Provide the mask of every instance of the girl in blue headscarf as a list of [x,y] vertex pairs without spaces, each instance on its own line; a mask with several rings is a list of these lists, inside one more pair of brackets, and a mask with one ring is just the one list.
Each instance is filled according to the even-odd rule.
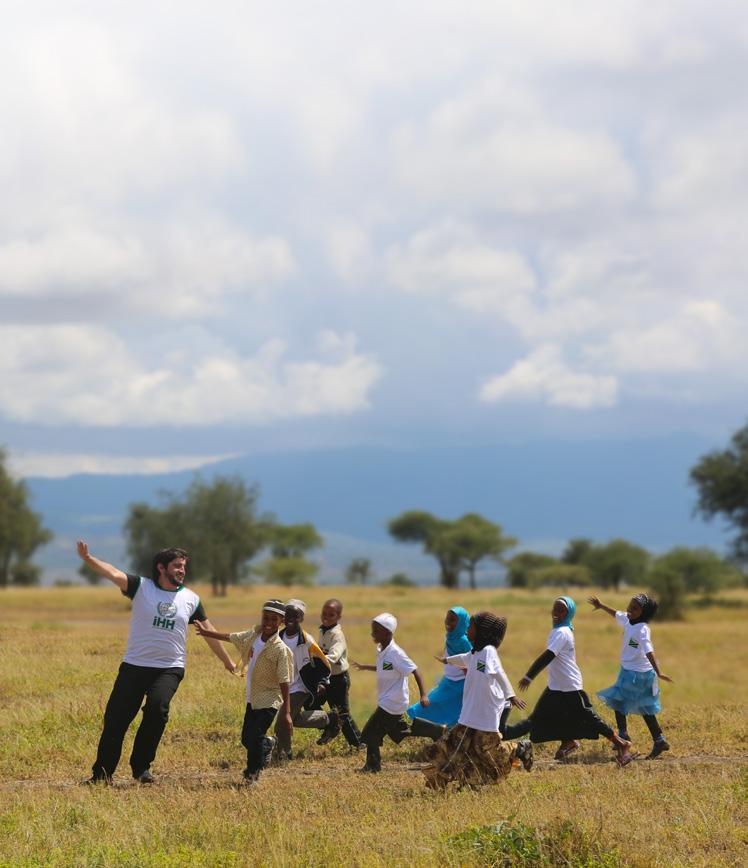
[[[411,718],[418,717],[437,723],[453,726],[457,723],[462,707],[462,700],[466,673],[461,668],[445,663],[443,676],[437,685],[428,694],[430,704],[426,707],[417,702],[408,709],[408,714]],[[465,608],[455,606],[446,613],[445,622],[446,632],[444,657],[472,652],[472,645],[467,637],[467,633],[471,617]]]
[[533,743],[558,740],[562,743],[554,756],[560,761],[580,747],[580,739],[598,739],[601,735],[612,743],[616,749],[619,764],[626,765],[632,758],[630,741],[619,736],[596,714],[583,687],[582,675],[575,658],[574,630],[572,623],[576,610],[576,603],[569,596],[561,596],[555,600],[551,611],[552,627],[548,637],[546,650],[536,659],[518,685],[519,691],[525,691],[536,676],[547,667],[548,675],[548,687],[541,695],[532,713],[527,719],[506,727],[505,739],[515,739],[528,733]]

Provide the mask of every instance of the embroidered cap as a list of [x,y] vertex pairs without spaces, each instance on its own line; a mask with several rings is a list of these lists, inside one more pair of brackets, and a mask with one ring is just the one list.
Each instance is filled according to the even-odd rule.
[[286,603],[286,607],[292,607],[299,610],[304,614],[306,610],[306,604],[301,600],[295,598],[290,600]]
[[284,616],[285,614],[285,605],[282,601],[275,599],[266,601],[263,605],[263,611],[267,611],[275,613]]
[[390,613],[385,612],[378,615],[372,619],[375,622],[386,629],[392,634],[394,634],[398,623],[396,617]]

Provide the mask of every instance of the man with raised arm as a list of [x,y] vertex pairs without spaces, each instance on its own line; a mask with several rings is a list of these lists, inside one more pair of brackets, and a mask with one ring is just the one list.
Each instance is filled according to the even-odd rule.
[[[135,737],[130,760],[133,777],[144,785],[155,782],[150,769],[168,719],[169,705],[184,675],[186,651],[187,624],[197,621],[207,629],[212,630],[198,595],[184,585],[188,554],[178,547],[161,550],[153,558],[152,579],[126,573],[90,554],[87,544],[79,539],[76,548],[81,559],[99,575],[111,581],[133,602],[127,648],[104,713],[104,723],[91,776],[85,783],[109,783],[119,762],[125,733],[141,707],[144,697],[143,717]],[[220,642],[213,639],[205,640],[230,673],[236,666]]]

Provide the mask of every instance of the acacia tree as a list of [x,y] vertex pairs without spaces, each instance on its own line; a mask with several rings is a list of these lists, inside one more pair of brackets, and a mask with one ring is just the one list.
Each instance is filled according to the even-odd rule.
[[285,525],[276,524],[269,530],[268,539],[272,556],[253,570],[268,582],[287,586],[294,584],[310,584],[319,569],[318,565],[304,557],[311,551],[324,545],[324,541],[313,525],[309,523]]
[[462,570],[467,570],[470,578],[470,587],[475,588],[475,572],[477,565],[482,559],[489,557],[500,560],[505,550],[517,543],[513,538],[503,536],[501,526],[475,513],[469,513],[454,521],[441,519],[426,511],[412,510],[403,513],[390,521],[388,525],[389,532],[396,540],[404,542],[417,542],[422,544],[424,552],[436,558],[439,564],[441,584],[449,589],[459,587],[459,575]]
[[357,557],[352,560],[345,571],[346,581],[350,584],[365,584],[371,573],[371,563],[370,559],[363,557]]
[[439,538],[449,524],[426,511],[418,510],[411,510],[402,513],[388,522],[388,530],[391,536],[400,542],[421,543],[423,547],[424,552],[435,557],[439,563],[441,584],[448,588],[458,588],[461,560],[458,554],[448,549],[444,550],[439,545]]
[[475,571],[478,563],[487,557],[500,562],[505,551],[517,545],[517,539],[503,535],[501,526],[492,522],[477,513],[468,513],[453,522],[449,522],[437,538],[436,548],[458,558],[462,569],[468,572],[470,589],[476,589]]
[[162,494],[163,507],[153,507],[144,503],[131,504],[124,528],[127,541],[127,549],[134,566],[141,574],[149,575],[153,553],[174,544],[184,547],[190,554],[190,572],[194,577],[210,579],[214,594],[226,595],[228,584],[237,584],[247,573],[247,563],[266,545],[273,522],[272,516],[258,514],[259,488],[255,485],[249,486],[239,477],[217,477],[210,483],[196,477],[183,495]]
[[709,521],[720,514],[738,532],[732,543],[733,553],[737,560],[744,563],[748,563],[748,424],[732,435],[729,447],[723,450],[714,450],[703,456],[690,472],[690,481],[699,490],[696,511]]
[[28,488],[23,480],[15,480],[10,476],[5,467],[6,455],[5,450],[0,449],[0,587],[6,587],[11,583],[22,585],[38,584],[40,571],[32,562],[34,552],[52,539],[52,533],[43,526],[41,516],[30,508]]

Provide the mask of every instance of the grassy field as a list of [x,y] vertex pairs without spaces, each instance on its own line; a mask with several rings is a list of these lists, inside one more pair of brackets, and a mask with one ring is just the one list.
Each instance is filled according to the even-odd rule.
[[[655,762],[638,761],[619,770],[606,741],[586,742],[578,757],[562,765],[553,761],[554,745],[538,745],[534,771],[514,773],[502,784],[475,791],[426,792],[417,765],[422,741],[384,745],[384,772],[378,778],[356,774],[363,757],[349,755],[342,737],[326,748],[314,745],[315,730],[295,732],[296,761],[267,771],[254,789],[240,787],[244,753],[239,741],[245,685],[225,672],[199,637],[189,638],[187,675],[172,705],[171,717],[153,769],[160,781],[152,787],[137,786],[128,777],[129,733],[115,787],[91,789],[77,785],[89,772],[100,730],[102,714],[125,645],[130,603],[109,587],[3,591],[0,636],[0,864],[19,865],[527,865],[745,865],[748,861],[748,736],[745,713],[748,678],[748,592],[733,592],[720,605],[691,607],[686,622],[653,624],[653,636],[660,665],[676,682],[663,687],[662,723],[673,750]],[[514,684],[544,646],[553,594],[501,590],[449,593],[441,589],[273,589],[262,587],[233,590],[228,598],[213,601],[200,587],[209,616],[219,630],[237,630],[254,623],[262,600],[272,592],[308,601],[307,628],[316,634],[318,608],[331,590],[340,592],[345,604],[344,623],[352,659],[374,662],[369,626],[371,616],[384,609],[400,618],[397,640],[417,662],[429,684],[436,683],[440,667],[432,656],[442,649],[444,612],[455,603],[474,611],[486,608],[509,616],[509,628],[500,656]],[[577,654],[589,694],[612,683],[617,672],[620,633],[608,615],[593,612],[579,592],[576,625]],[[360,727],[376,705],[375,675],[353,673],[352,708]],[[650,749],[643,721],[632,719],[630,728],[642,753]],[[532,704],[545,684],[541,675],[527,698]],[[623,606],[626,596],[603,594],[605,602]]]

